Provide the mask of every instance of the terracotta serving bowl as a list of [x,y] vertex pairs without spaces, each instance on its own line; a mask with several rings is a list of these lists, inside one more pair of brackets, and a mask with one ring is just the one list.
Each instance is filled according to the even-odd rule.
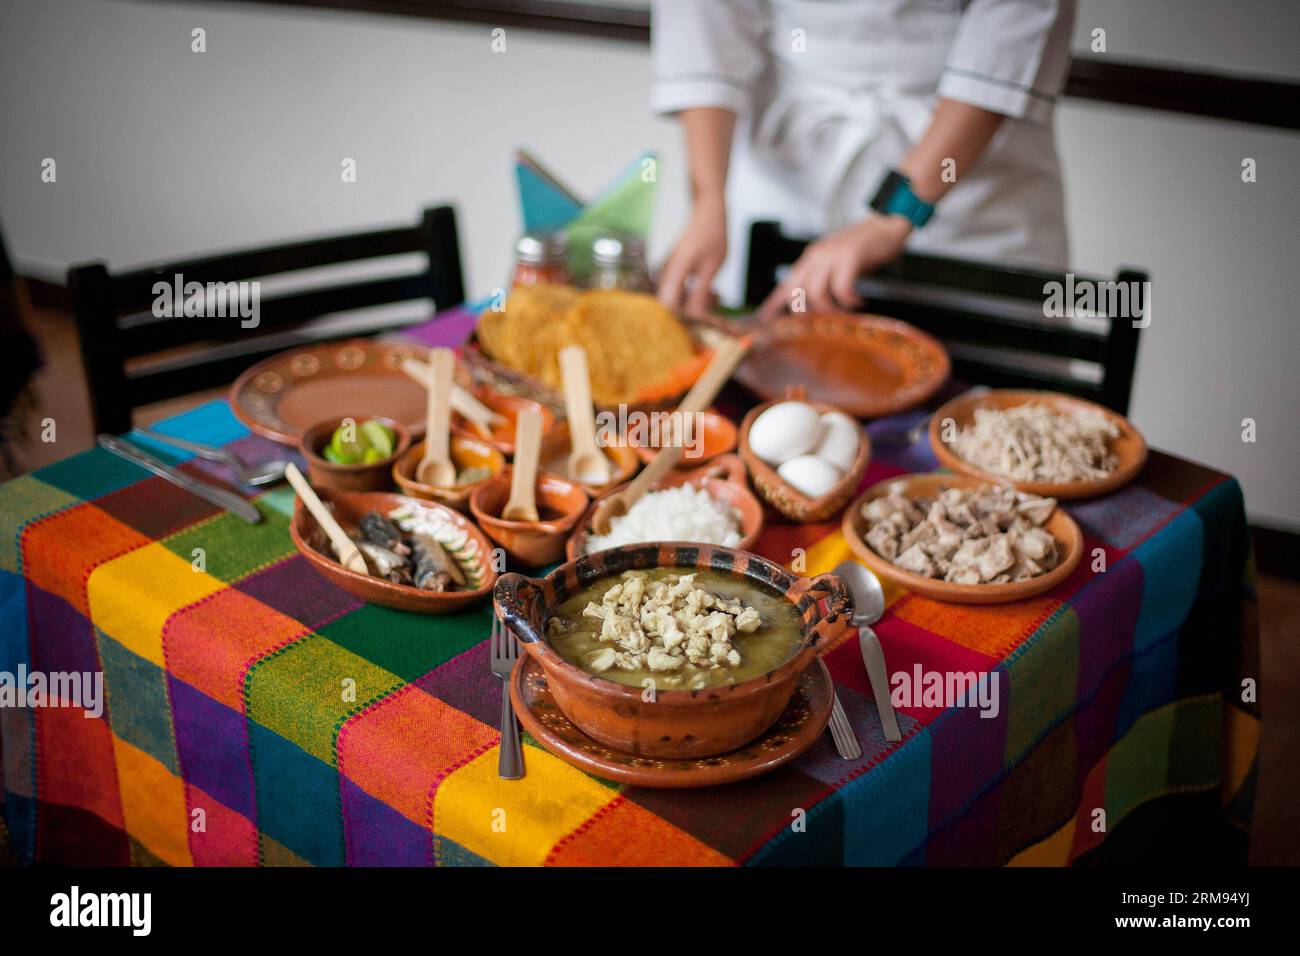
[[[738,457],[734,454],[722,456],[707,464],[695,468],[674,470],[655,484],[654,491],[689,483],[704,489],[714,498],[726,504],[739,514],[742,539],[736,547],[740,550],[751,550],[763,528],[763,508],[747,486],[745,468]],[[569,537],[565,551],[568,559],[573,560],[583,554],[593,514],[600,501],[619,490],[621,486],[616,489],[611,489],[592,503]]]
[[973,488],[990,483],[979,478],[958,474],[931,473],[906,475],[884,480],[867,489],[850,504],[842,519],[842,532],[851,550],[880,576],[910,591],[938,601],[959,604],[996,604],[1017,601],[1046,592],[1065,580],[1079,563],[1083,549],[1082,533],[1072,517],[1058,506],[1043,527],[1056,539],[1060,562],[1049,573],[1024,581],[995,584],[959,584],[927,577],[905,570],[877,553],[866,542],[867,523],[861,514],[862,505],[886,494],[892,484],[901,480],[906,486],[906,493],[913,496],[933,497],[946,487]]
[[856,491],[870,460],[871,449],[869,437],[864,429],[859,429],[859,448],[852,466],[826,494],[813,498],[797,490],[780,477],[775,468],[762,460],[751,449],[748,438],[751,427],[759,415],[768,408],[786,401],[803,401],[813,406],[820,414],[830,411],[843,411],[824,403],[807,400],[795,389],[788,397],[763,403],[753,408],[746,414],[740,427],[740,455],[748,469],[755,488],[763,499],[780,513],[796,522],[804,523],[828,520],[841,510]]
[[452,413],[451,429],[455,434],[484,442],[507,456],[514,455],[516,422],[521,411],[532,406],[541,412],[543,449],[552,440],[557,423],[555,415],[542,404],[519,396],[500,393],[485,387],[480,387],[473,390],[474,396],[491,410],[500,414],[507,419],[506,423],[494,427],[489,435],[485,435],[460,414]]
[[630,479],[641,467],[641,460],[635,448],[629,445],[612,445],[601,448],[611,465],[611,479],[602,485],[578,481],[568,476],[567,461],[571,449],[567,422],[560,422],[556,426],[549,439],[544,442],[540,465],[541,471],[580,484],[589,495],[594,497]]
[[[846,583],[832,573],[801,579],[786,569],[756,555],[732,549],[676,542],[618,547],[570,561],[539,580],[508,572],[499,578],[494,593],[495,609],[544,672],[548,686],[562,712],[584,733],[614,749],[649,758],[705,758],[735,750],[763,734],[786,708],[796,681],[821,650],[831,645],[848,624],[854,607]],[[659,690],[650,702],[643,698],[644,690],[595,676],[564,660],[545,640],[545,623],[563,600],[589,583],[628,570],[658,567],[708,568],[744,579],[756,588],[781,594],[798,607],[804,623],[804,639],[793,656],[766,674],[736,684],[693,690]]]
[[511,473],[509,467],[500,474],[476,488],[470,499],[471,513],[486,534],[516,560],[529,567],[540,567],[560,560],[564,557],[565,540],[587,507],[589,497],[580,485],[546,473],[539,473],[536,488],[537,508],[544,519],[537,522],[510,521],[499,517],[510,495]]
[[[997,484],[1009,485],[1027,493],[1062,499],[1072,499],[1098,496],[1117,489],[1135,478],[1147,462],[1148,448],[1143,437],[1124,416],[1088,400],[1050,391],[1000,389],[974,394],[968,393],[956,397],[936,410],[930,419],[929,438],[932,448],[943,467]],[[1030,403],[1038,402],[1059,413],[1090,412],[1104,416],[1117,426],[1120,433],[1110,446],[1117,459],[1116,468],[1106,478],[1074,482],[1021,481],[983,470],[959,457],[943,440],[945,422],[950,420],[957,431],[973,423],[975,410],[980,408],[1005,409]]]
[[[327,419],[309,427],[303,434],[299,446],[308,466],[309,479],[314,488],[344,491],[386,491],[392,488],[391,471],[395,463],[408,449],[412,437],[406,425],[392,419],[370,415],[351,415]],[[379,461],[367,464],[336,464],[322,457],[322,451],[329,443],[335,431],[349,418],[359,426],[367,420],[375,420],[390,428],[396,436],[393,454]]]
[[326,536],[308,510],[297,500],[289,530],[295,546],[319,573],[347,592],[368,602],[402,610],[431,614],[455,612],[488,596],[498,576],[491,562],[492,544],[474,524],[458,512],[437,503],[419,501],[393,493],[381,492],[338,492],[316,488],[322,499],[333,508],[334,515],[346,532],[355,533],[362,516],[371,511],[387,514],[402,505],[418,506],[432,510],[445,521],[447,532],[437,536],[465,572],[472,586],[470,590],[443,592],[426,591],[349,570],[335,560]]
[[[712,411],[701,412],[702,439],[699,454],[692,456],[686,451],[683,455],[683,464],[687,466],[701,465],[735,449],[737,442],[737,427],[729,418]],[[648,445],[634,445],[639,457],[647,464],[654,458],[659,449]]]
[[391,465],[392,478],[405,493],[417,498],[439,502],[464,513],[469,513],[469,500],[473,492],[499,474],[506,466],[504,454],[481,439],[452,434],[450,444],[451,458],[458,471],[471,467],[487,467],[491,473],[488,477],[476,482],[445,489],[417,481],[414,475],[425,450],[423,441],[414,445]]

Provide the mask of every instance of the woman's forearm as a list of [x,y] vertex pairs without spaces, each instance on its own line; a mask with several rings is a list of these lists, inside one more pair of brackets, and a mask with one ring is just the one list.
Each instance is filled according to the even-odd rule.
[[936,203],[978,161],[1003,121],[1003,115],[954,100],[940,99],[928,128],[898,168],[911,180],[913,192],[925,202]]
[[722,201],[724,194],[736,117],[735,113],[727,109],[701,107],[684,110],[680,115],[685,133],[692,195],[694,201]]

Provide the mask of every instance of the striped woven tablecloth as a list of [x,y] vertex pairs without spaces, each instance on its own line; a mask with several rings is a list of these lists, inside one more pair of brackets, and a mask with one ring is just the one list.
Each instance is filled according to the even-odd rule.
[[[0,707],[5,824],[18,859],[77,864],[524,864],[573,865],[1063,863],[1140,859],[1153,834],[1182,826],[1187,847],[1242,852],[1253,802],[1259,711],[1242,693],[1243,678],[1257,678],[1257,625],[1244,503],[1235,479],[1158,452],[1137,482],[1107,498],[1068,507],[1086,534],[1085,560],[1067,583],[1039,598],[1003,607],[957,607],[890,590],[888,612],[876,628],[893,673],[991,672],[999,683],[998,715],[936,703],[900,709],[901,743],[884,742],[852,630],[825,657],[864,750],[860,761],[842,762],[825,736],[795,762],[758,780],[705,790],[669,791],[616,786],[575,769],[527,740],[525,778],[509,783],[496,777],[500,686],[487,667],[488,608],[431,618],[365,605],[327,583],[295,551],[287,531],[292,495],[281,487],[254,498],[266,521],[255,528],[97,448],[0,486],[0,694],[23,674],[46,675],[57,700],[56,674],[103,674],[102,716],[76,706]],[[812,575],[850,556],[837,524],[787,525],[770,516],[756,551],[786,564],[802,548]],[[161,430],[258,456],[271,448],[237,423],[223,402],[170,419]],[[873,423],[876,455],[863,484],[936,465],[927,447],[891,444],[921,412]],[[221,478],[220,467],[165,453],[199,475]]]

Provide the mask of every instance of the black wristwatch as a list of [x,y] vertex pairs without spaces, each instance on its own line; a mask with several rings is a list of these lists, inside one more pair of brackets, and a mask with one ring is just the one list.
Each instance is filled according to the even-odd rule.
[[934,211],[934,205],[919,199],[912,190],[911,181],[907,176],[895,169],[891,169],[884,179],[872,200],[868,203],[869,208],[887,215],[900,215],[910,220],[915,228],[920,228],[930,219]]

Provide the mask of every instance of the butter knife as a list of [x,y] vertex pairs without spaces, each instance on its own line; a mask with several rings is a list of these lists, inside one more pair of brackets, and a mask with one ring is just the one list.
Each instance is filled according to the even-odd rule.
[[98,445],[107,451],[150,471],[154,474],[252,524],[260,523],[261,515],[253,505],[238,495],[195,478],[169,465],[134,445],[114,436],[100,433],[96,440]]
[[896,715],[889,697],[890,684],[883,652],[876,634],[869,625],[859,625],[859,640],[861,653],[876,703],[886,741],[898,741],[902,739]]

